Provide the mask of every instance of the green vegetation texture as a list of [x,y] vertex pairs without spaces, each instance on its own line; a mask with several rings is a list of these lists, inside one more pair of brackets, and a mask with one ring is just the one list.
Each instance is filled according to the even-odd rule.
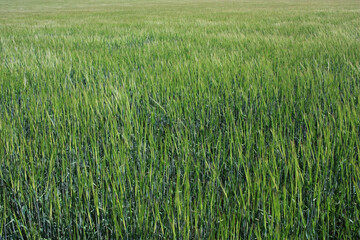
[[0,237],[8,239],[315,239],[360,239],[360,2],[356,0],[334,1],[292,1],[288,0],[250,1],[176,1],[0,0]]

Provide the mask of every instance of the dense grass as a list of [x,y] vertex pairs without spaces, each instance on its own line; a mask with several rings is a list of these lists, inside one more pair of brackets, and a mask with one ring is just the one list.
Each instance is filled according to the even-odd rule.
[[139,239],[209,239],[360,238],[360,5],[357,0],[349,1],[198,1],[118,2],[114,0],[94,1],[22,1],[0,0],[0,236],[10,239],[67,239],[71,238],[92,239],[116,238]]

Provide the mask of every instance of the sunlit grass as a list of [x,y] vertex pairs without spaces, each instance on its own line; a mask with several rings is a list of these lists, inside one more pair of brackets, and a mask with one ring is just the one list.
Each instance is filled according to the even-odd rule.
[[79,0],[75,3],[36,0],[27,2],[0,0],[0,236],[10,239],[96,239],[118,238],[127,239],[251,239],[318,238],[353,239],[360,238],[360,166],[359,161],[360,139],[360,7],[357,1],[262,1],[250,2],[232,1],[120,2],[109,0],[101,2]]

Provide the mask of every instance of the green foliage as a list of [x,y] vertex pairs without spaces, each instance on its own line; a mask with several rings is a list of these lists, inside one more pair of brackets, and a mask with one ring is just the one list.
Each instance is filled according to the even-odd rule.
[[0,236],[12,239],[116,239],[263,239],[329,239],[360,239],[360,161],[360,6],[357,1],[262,1],[252,2],[228,1],[118,2],[111,0],[101,2],[80,0],[73,4],[69,1],[0,1]]

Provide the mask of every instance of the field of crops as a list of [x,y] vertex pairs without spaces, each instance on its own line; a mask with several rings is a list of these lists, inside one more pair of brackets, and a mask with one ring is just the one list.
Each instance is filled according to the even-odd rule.
[[277,0],[245,1],[212,0],[180,1],[52,0],[0,0],[0,237],[7,239],[292,239],[360,239],[360,2],[356,0],[333,1]]

